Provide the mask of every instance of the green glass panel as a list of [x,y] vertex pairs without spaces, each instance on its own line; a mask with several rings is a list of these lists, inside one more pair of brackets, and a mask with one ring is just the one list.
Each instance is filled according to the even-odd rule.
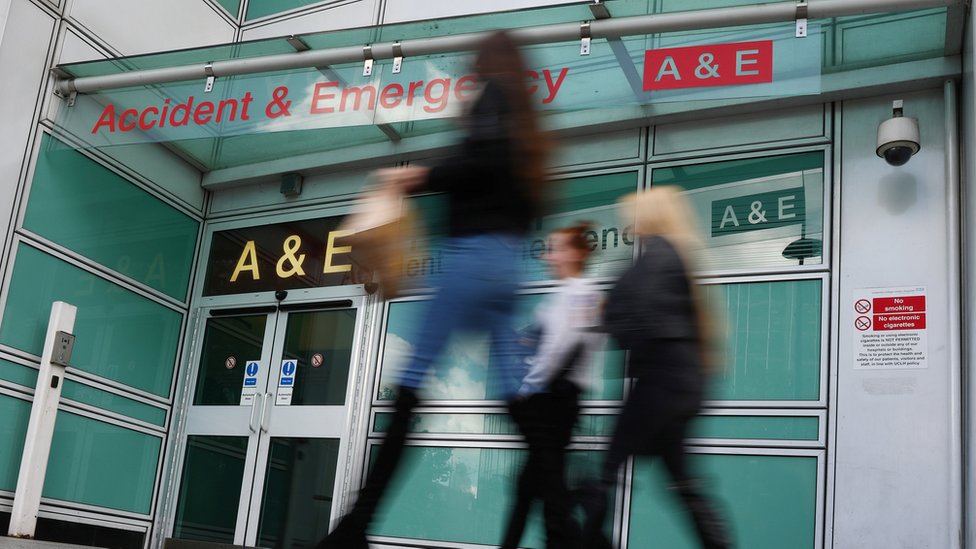
[[24,445],[31,409],[31,402],[0,394],[0,440],[4,441],[0,446],[0,490],[15,492],[23,451]]
[[26,245],[19,245],[17,252],[3,319],[0,329],[0,342],[29,353],[41,355],[52,302],[63,301],[78,307],[74,333],[76,337],[71,363],[78,369],[165,397],[169,395],[179,338],[182,318],[181,314]]
[[197,222],[84,155],[45,134],[37,162],[24,221],[24,227],[48,239],[179,300],[186,298],[199,225]]
[[250,20],[290,10],[321,2],[321,0],[249,0],[247,8],[246,20]]
[[217,543],[233,543],[244,473],[248,438],[244,437],[188,435],[181,484],[174,523],[173,537],[178,539],[203,541]]
[[[443,400],[481,400],[487,398],[489,341],[487,335],[456,331],[441,356],[436,360],[423,390],[423,398]],[[395,396],[396,374],[409,358],[418,322],[426,304],[422,301],[394,302],[389,308],[380,384],[378,399],[389,400]],[[597,352],[590,375],[589,384],[581,397],[585,400],[618,400],[622,398],[624,353],[609,343],[604,349]],[[514,324],[517,328],[529,325],[533,308],[537,305],[543,294],[528,294],[519,296]]]
[[339,439],[285,438],[271,438],[258,530],[258,547],[312,547],[328,533],[332,506],[339,447]]
[[739,269],[772,266],[787,266],[822,263],[824,212],[823,206],[824,156],[819,152],[679,166],[652,170],[653,185],[677,185],[685,190],[705,248],[698,259],[700,269]]
[[[410,426],[410,432],[438,434],[473,434],[496,435],[519,435],[518,428],[511,420],[509,415],[499,413],[479,414],[475,413],[453,414],[420,413],[413,416]],[[611,436],[616,420],[616,416],[608,415],[590,415],[584,414],[578,418],[575,430],[576,436]],[[377,432],[386,432],[393,416],[392,412],[377,412],[375,416],[373,429]]]
[[166,415],[166,410],[128,398],[105,391],[71,380],[65,380],[62,391],[62,397],[68,399],[100,408],[157,425],[161,427],[165,425]]
[[0,379],[4,380],[27,387],[34,388],[36,387],[38,373],[37,369],[0,359]]
[[[825,67],[835,71],[929,58],[941,57],[945,54],[947,12],[943,7],[902,13],[843,17],[835,19],[826,29],[834,35],[834,45],[836,57],[831,67],[825,58]],[[887,43],[883,36],[911,36],[912,40],[894,40]]]
[[43,491],[45,497],[144,514],[149,514],[161,448],[161,438],[63,411],[58,414]]
[[714,374],[713,390],[709,398],[721,400],[818,400],[820,393],[822,283],[821,279],[743,283],[723,285],[702,286],[708,309],[724,313],[728,333],[723,360]]
[[777,440],[801,440],[814,441],[818,439],[819,418],[815,417],[783,416],[734,416],[704,415],[698,417],[693,423],[690,438],[750,439]]
[[[352,309],[289,313],[284,346],[284,358],[297,361],[291,405],[343,405],[345,401],[357,311]],[[314,366],[311,358],[320,354],[319,366]]]
[[259,315],[214,317],[207,320],[193,401],[194,405],[240,405],[241,396],[247,361],[260,361],[268,315]]
[[[380,508],[379,519],[371,532],[376,535],[460,543],[484,544],[497,547],[500,542],[513,499],[516,479],[526,455],[523,450],[409,446],[404,453],[404,470],[411,474],[398,475]],[[581,451],[568,453],[567,482],[571,488],[596,475],[602,462],[602,452]],[[540,510],[531,514],[520,547],[535,548],[545,547],[543,522]]]
[[[705,490],[711,494],[730,527],[735,546],[753,549],[814,548],[816,519],[817,458],[809,457],[746,455],[703,455],[692,455],[693,463],[706,479]],[[680,501],[668,487],[670,480],[660,460],[638,460],[634,467],[629,524],[629,547],[679,549],[700,547],[689,518]]]
[[240,6],[240,0],[218,0],[218,2],[223,8],[227,10],[230,15],[235,19],[237,18],[239,12]]

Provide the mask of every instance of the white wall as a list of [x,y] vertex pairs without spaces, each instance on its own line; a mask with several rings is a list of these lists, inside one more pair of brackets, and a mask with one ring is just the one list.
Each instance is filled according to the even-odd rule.
[[116,52],[123,56],[232,42],[235,36],[236,29],[208,4],[199,0],[68,0],[65,10],[65,17],[105,42]]
[[[946,218],[947,183],[945,179],[943,90],[846,102],[842,105],[841,174],[834,192],[840,192],[840,258],[839,329],[836,406],[836,462],[833,546],[837,548],[954,548],[957,533],[950,531],[950,517],[954,504],[951,496],[961,488],[950,484],[950,417],[960,411],[951,409],[950,372],[959,365],[949,363],[949,306],[947,289],[948,229]],[[857,289],[918,286],[927,287],[927,369],[855,371],[853,358],[855,339],[853,300]],[[874,155],[877,125],[890,116],[892,99],[905,99],[905,115],[919,118],[922,149],[908,164],[895,169]]]
[[[49,46],[54,32],[55,19],[27,0],[12,0],[9,4],[9,10],[7,22],[0,37],[0,73],[3,81],[0,104],[0,196],[0,222],[4,223],[2,250],[7,250],[8,227],[14,208],[23,161],[29,148],[35,114],[40,96],[38,91],[45,79]],[[4,7],[0,1],[0,11]]]

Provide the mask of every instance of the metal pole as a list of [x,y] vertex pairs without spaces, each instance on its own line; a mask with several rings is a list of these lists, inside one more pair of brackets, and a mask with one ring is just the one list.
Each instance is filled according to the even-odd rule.
[[[135,71],[117,74],[58,80],[57,89],[61,94],[90,93],[108,89],[158,84],[207,78],[210,74],[222,77],[351,63],[364,60],[363,46],[358,45],[322,50],[313,50],[251,58],[213,61],[209,73],[205,61],[194,65]],[[797,5],[794,0],[776,3],[595,20],[589,22],[592,38],[618,38],[626,36],[791,21],[796,19]],[[812,0],[806,15],[811,19],[817,19],[873,13],[885,13],[962,4],[963,0]],[[485,33],[469,33],[401,41],[398,45],[403,56],[410,57],[471,50],[479,43]],[[517,41],[524,45],[564,42],[580,39],[580,23],[562,23],[511,30]],[[393,42],[370,45],[372,59],[391,59],[396,56]]]
[[58,301],[53,303],[42,355],[19,473],[8,532],[11,537],[33,538],[35,530],[42,489],[44,483],[59,401],[63,384],[65,365],[69,361],[73,340],[72,334],[77,310],[75,306]]
[[961,337],[962,327],[961,314],[962,302],[960,298],[961,283],[960,208],[960,187],[957,106],[955,82],[948,79],[944,84],[945,163],[947,186],[947,252],[949,332],[949,375],[950,379],[948,400],[950,423],[950,460],[949,467],[950,513],[947,546],[955,548],[964,546],[962,539],[964,532],[962,517],[964,503],[962,425],[963,406]]

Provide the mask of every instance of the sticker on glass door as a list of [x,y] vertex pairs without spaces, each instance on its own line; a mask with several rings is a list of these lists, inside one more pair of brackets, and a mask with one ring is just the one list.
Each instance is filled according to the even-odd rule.
[[287,406],[291,404],[293,388],[295,381],[295,376],[297,369],[297,362],[294,360],[283,360],[280,367],[276,400],[275,404],[281,406]]
[[240,405],[249,405],[253,402],[257,387],[258,375],[260,371],[260,363],[257,361],[246,361],[245,375],[243,380]]

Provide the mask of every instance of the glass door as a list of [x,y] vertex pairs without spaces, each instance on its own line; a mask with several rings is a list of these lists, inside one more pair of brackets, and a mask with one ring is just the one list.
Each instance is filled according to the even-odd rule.
[[362,296],[346,299],[243,309],[209,309],[199,345],[199,362],[187,415],[184,460],[172,536],[176,538],[274,548],[311,546],[328,531],[336,490],[335,475],[345,451],[352,372],[363,335]]

